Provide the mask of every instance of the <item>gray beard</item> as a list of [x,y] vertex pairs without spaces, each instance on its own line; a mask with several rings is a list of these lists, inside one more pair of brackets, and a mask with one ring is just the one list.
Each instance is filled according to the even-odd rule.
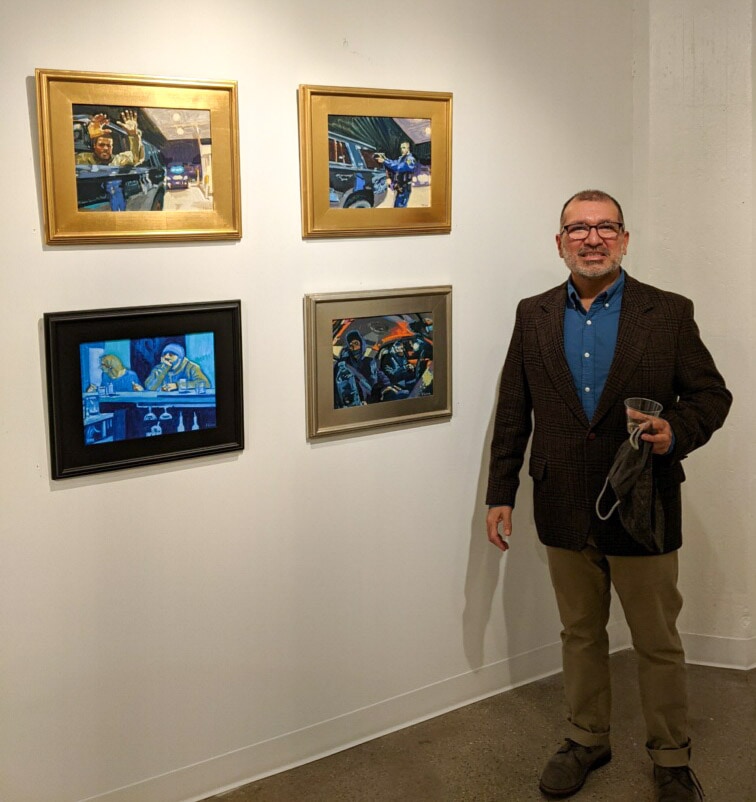
[[589,279],[602,278],[619,270],[622,262],[622,258],[621,255],[618,259],[608,265],[600,271],[585,269],[580,267],[577,262],[577,259],[574,260],[574,264],[566,263],[571,272],[576,274],[581,277]]

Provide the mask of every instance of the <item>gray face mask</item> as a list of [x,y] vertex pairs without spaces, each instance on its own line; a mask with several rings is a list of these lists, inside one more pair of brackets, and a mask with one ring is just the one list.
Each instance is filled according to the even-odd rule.
[[[662,553],[664,540],[664,512],[654,485],[653,472],[653,462],[651,456],[652,445],[648,442],[640,441],[641,429],[636,429],[619,448],[602,490],[597,499],[595,507],[597,516],[603,521],[608,520],[617,508],[622,525],[634,540],[653,553]],[[609,485],[616,496],[616,501],[605,515],[600,512],[600,504]]]

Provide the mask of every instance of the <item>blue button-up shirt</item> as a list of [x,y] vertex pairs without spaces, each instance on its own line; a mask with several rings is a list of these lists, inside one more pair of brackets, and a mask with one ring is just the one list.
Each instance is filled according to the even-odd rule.
[[567,295],[564,317],[564,346],[566,359],[572,375],[575,387],[589,421],[593,417],[606,381],[615,351],[625,278],[625,272],[621,271],[619,278],[608,288],[596,297],[589,309],[585,310],[571,279],[568,280]]

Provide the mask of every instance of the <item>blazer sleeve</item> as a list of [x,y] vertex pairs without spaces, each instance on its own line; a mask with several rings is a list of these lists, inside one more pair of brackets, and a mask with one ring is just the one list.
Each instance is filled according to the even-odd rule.
[[517,308],[515,325],[501,376],[496,410],[489,469],[489,477],[486,501],[491,506],[509,505],[513,507],[519,483],[519,474],[522,466],[527,445],[532,429],[532,402],[523,360],[523,326],[522,301]]
[[692,301],[686,299],[681,319],[675,367],[674,389],[679,398],[672,407],[664,412],[662,416],[669,421],[675,436],[675,446],[672,458],[680,459],[707,442],[715,431],[722,426],[732,403],[732,396],[716,366],[710,353],[700,338],[699,330],[694,318],[694,309]]

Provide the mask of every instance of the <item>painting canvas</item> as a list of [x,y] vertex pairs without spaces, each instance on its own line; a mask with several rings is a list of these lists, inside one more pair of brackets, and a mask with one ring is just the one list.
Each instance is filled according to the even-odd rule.
[[427,311],[419,313],[384,315],[372,317],[337,319],[333,321],[334,383],[334,408],[341,409],[369,404],[380,403],[425,397],[433,395],[433,312]]
[[88,342],[80,344],[80,353],[84,442],[89,445],[146,437],[154,437],[216,427],[215,370],[214,332],[200,332],[187,334],[113,341]]
[[241,350],[241,308],[239,300],[190,304],[49,313],[44,316],[52,475],[54,479],[243,449],[242,355]]
[[402,208],[429,207],[431,203],[431,120],[427,118],[404,118],[328,115],[329,174],[329,203],[332,208],[354,209],[363,208]]
[[104,105],[72,104],[72,125],[77,196],[77,208],[81,211],[208,211],[213,209],[212,139],[210,113],[208,109],[179,109],[119,107]]
[[438,286],[388,290],[307,295],[304,299],[308,437],[315,438],[407,423],[444,419],[451,417],[451,286]]

